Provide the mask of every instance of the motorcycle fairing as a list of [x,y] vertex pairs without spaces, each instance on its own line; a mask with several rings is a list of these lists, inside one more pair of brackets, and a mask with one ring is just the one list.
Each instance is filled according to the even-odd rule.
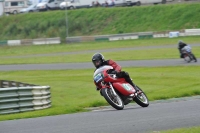
[[115,83],[113,83],[113,87],[116,89],[121,93],[126,96],[128,96],[136,92],[132,85],[128,84],[130,83],[124,82],[120,82],[122,83],[117,82]]

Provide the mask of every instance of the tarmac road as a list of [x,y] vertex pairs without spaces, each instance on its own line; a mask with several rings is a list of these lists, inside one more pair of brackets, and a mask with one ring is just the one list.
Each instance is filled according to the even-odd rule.
[[[86,62],[84,63],[65,63],[47,64],[30,64],[12,65],[0,65],[0,71],[8,71],[25,70],[58,70],[75,69],[87,69],[94,68],[93,64],[90,62]],[[190,63],[185,62],[183,59],[164,59],[160,60],[144,60],[126,61],[116,61],[123,67],[148,67],[165,66],[187,66],[196,65],[200,65],[200,62],[193,62],[193,61]],[[200,58],[197,59],[200,60]]]
[[[97,52],[113,52],[124,51],[141,50],[155,49],[164,48],[172,48],[177,49],[177,45],[173,45],[169,44],[170,45],[154,46],[139,46],[124,48],[117,48],[107,49],[91,50],[78,51],[72,52],[59,52],[55,53],[41,54],[37,54],[17,56],[1,56],[0,59],[3,58],[13,58],[13,59],[17,58],[21,58],[38,57],[43,57],[52,56],[69,55],[73,55],[80,54],[91,53],[91,55]],[[189,44],[192,48],[195,47],[199,47],[200,45],[200,44]],[[178,53],[178,50],[177,51]]]
[[200,96],[195,97],[185,98],[164,101],[154,102],[150,103],[150,106],[146,108],[143,108],[135,104],[132,104],[128,106],[125,106],[125,109],[119,111],[112,108],[98,109],[94,111],[83,113],[68,114],[64,115],[52,116],[26,119],[5,121],[0,122],[0,133],[142,133],[146,132],[151,133],[154,131],[166,130],[176,128],[196,126],[200,126],[200,112],[199,114],[200,106]]
[[[84,62],[82,63],[66,63],[46,64],[32,64],[4,65],[0,65],[0,71],[6,71],[25,70],[55,70],[74,69],[87,69],[94,68],[93,64],[90,62]],[[149,60],[142,60],[122,61],[116,61],[123,67],[147,67],[166,66],[180,66],[196,65],[200,65],[200,62],[195,62],[197,63],[192,62],[190,63],[186,63],[183,59],[177,58],[179,59],[169,59]],[[21,58],[34,57],[53,56],[64,55],[88,53],[94,54],[96,52],[110,52],[110,49],[102,49],[100,50],[90,50],[84,51],[68,52],[56,53],[44,54],[40,54],[21,56],[6,56],[0,57],[0,59],[3,58]],[[114,48],[113,47],[112,52],[122,51],[139,50],[151,49],[168,48],[176,48],[177,50],[177,46],[173,45],[165,45],[163,46],[145,46],[141,47],[125,48]],[[189,44],[193,47],[192,48],[200,46],[200,44]]]

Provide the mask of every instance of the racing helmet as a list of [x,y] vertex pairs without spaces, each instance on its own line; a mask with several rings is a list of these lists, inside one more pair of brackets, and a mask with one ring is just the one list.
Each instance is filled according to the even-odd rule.
[[103,62],[105,62],[104,56],[100,53],[95,53],[92,57],[92,61],[95,67],[98,68],[101,66],[102,66]]
[[178,42],[179,45],[182,45],[183,43],[182,39],[181,41],[180,39]]

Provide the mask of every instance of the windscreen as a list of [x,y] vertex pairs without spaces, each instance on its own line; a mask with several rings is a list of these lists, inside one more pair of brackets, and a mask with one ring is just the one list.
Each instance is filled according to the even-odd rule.
[[100,67],[97,69],[96,70],[94,73],[93,77],[97,75],[97,74],[102,72],[107,69],[113,69],[113,67],[108,65],[106,65],[101,67]]
[[97,83],[103,79],[103,77],[102,73],[104,70],[113,69],[113,67],[111,66],[105,65],[107,66],[103,66],[97,69],[94,73],[93,78],[95,83]]

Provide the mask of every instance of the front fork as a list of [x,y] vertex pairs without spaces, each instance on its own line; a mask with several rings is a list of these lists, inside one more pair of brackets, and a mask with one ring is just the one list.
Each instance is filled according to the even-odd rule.
[[[111,89],[113,94],[116,98],[117,95],[111,83],[109,82],[109,85]],[[105,86],[104,83],[102,83],[102,86],[106,87]],[[100,93],[101,93],[101,92]],[[102,95],[102,94],[101,95]]]
[[117,95],[111,83],[109,82],[110,87],[114,95],[114,96],[118,96]]

